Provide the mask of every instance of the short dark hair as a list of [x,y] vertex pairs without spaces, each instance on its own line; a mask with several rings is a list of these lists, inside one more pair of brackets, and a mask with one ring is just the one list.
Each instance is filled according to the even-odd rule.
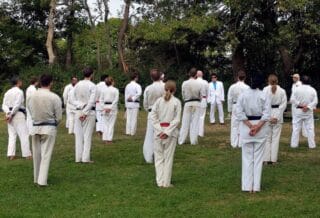
[[256,73],[252,76],[251,80],[251,84],[250,85],[251,89],[257,89],[257,88],[261,90],[262,90],[264,83],[264,77],[263,75],[259,73]]
[[19,77],[15,76],[13,78],[12,77],[10,81],[13,86],[17,85],[19,81],[21,81]]
[[52,75],[44,74],[40,77],[40,86],[43,87],[48,87],[51,83],[53,80],[53,79]]
[[131,72],[130,79],[133,80],[135,79],[140,76],[139,75],[137,72],[133,72],[132,74]]
[[70,77],[70,81],[71,80],[75,78],[78,79],[77,76],[74,75]]
[[103,74],[102,76],[101,74],[100,81],[106,81],[104,80],[110,76],[106,74],[105,74]]
[[114,81],[115,80],[111,77],[107,77],[106,81],[105,82],[105,83],[108,87],[112,85]]
[[150,76],[153,81],[157,81],[160,80],[162,73],[157,69],[151,69],[150,72]]
[[246,75],[245,71],[241,70],[239,71],[238,72],[238,77],[240,81],[244,81],[246,77]]
[[93,69],[91,67],[87,67],[83,70],[83,74],[85,78],[86,78],[90,77],[93,73]]
[[194,67],[192,67],[189,71],[189,73],[188,73],[190,77],[195,77],[197,74],[197,69]]
[[301,78],[301,82],[304,84],[309,85],[311,84],[311,80],[309,76],[305,75],[304,74]]
[[32,85],[34,85],[37,81],[38,83],[38,78],[34,76],[32,78],[31,76],[30,83]]
[[213,76],[217,77],[217,73],[213,72],[211,74],[211,79]]

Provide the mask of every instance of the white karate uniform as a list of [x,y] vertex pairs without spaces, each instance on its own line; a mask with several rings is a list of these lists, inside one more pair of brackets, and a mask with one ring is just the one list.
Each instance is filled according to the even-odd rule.
[[[126,85],[125,90],[125,97],[126,117],[126,134],[131,136],[135,135],[137,127],[137,121],[138,113],[140,106],[140,97],[142,93],[142,89],[140,85],[136,82],[135,81],[131,81],[130,83]],[[132,102],[129,102],[128,99],[130,97],[132,98]]]
[[71,83],[67,85],[66,85],[63,92],[63,102],[65,107],[66,115],[66,128],[69,128],[69,121],[70,109],[68,107],[68,100],[69,92],[73,89],[73,85]]
[[40,88],[31,96],[27,106],[31,114],[33,122],[33,126],[31,130],[32,140],[33,155],[34,177],[34,183],[41,185],[47,185],[48,174],[52,153],[54,147],[57,130],[57,126],[58,122],[62,119],[62,103],[60,97],[47,89]]
[[272,86],[268,85],[270,86],[265,87],[263,91],[265,93],[267,97],[271,98],[271,115],[270,119],[275,118],[279,121],[275,124],[271,124],[269,121],[268,124],[270,131],[267,137],[266,146],[264,156],[264,161],[266,161],[277,162],[278,156],[279,144],[281,133],[283,121],[283,114],[287,106],[287,99],[285,90],[278,86],[276,91],[274,95],[272,92]]
[[104,125],[104,121],[105,119],[103,113],[102,115],[104,104],[99,101],[100,97],[100,95],[101,91],[107,87],[105,82],[103,80],[96,85],[96,119],[97,120],[96,125],[96,131],[99,132],[103,132],[105,124]]
[[236,105],[236,118],[241,121],[240,126],[240,135],[242,143],[242,191],[260,191],[260,186],[264,153],[266,140],[269,129],[267,124],[263,125],[260,131],[254,136],[249,135],[250,130],[248,126],[244,124],[243,120],[248,120],[248,116],[257,116],[261,117],[260,120],[249,120],[253,125],[258,123],[260,121],[269,121],[271,111],[270,100],[261,90],[255,89],[248,89],[240,96]]
[[[94,109],[96,101],[95,95],[96,93],[96,85],[89,80],[83,80],[78,82],[74,88],[73,104],[76,105],[77,110],[75,120],[75,162],[90,162],[90,155],[92,140],[92,136],[95,126],[95,122],[96,118]],[[84,115],[87,116],[85,120],[81,122],[80,117]]]
[[74,99],[73,101],[74,95],[74,87],[71,87],[73,88],[69,91],[67,101],[67,105],[69,113],[68,116],[68,126],[69,124],[68,132],[69,134],[73,134],[75,133],[74,128],[76,112],[76,105],[74,105]]
[[194,78],[190,78],[189,80],[183,82],[182,87],[182,97],[185,103],[184,106],[181,127],[178,142],[180,145],[185,143],[189,131],[190,140],[190,144],[194,145],[198,143],[199,126],[200,108],[200,102],[205,93],[203,93],[202,84]]
[[227,102],[228,106],[228,112],[231,113],[231,125],[230,130],[231,128],[230,137],[230,141],[231,145],[233,148],[240,147],[242,146],[239,137],[240,134],[239,129],[240,122],[236,119],[236,104],[238,99],[240,95],[248,89],[249,89],[249,86],[247,85],[242,81],[239,81],[230,86],[230,87],[228,91],[228,98]]
[[145,138],[143,146],[143,152],[144,158],[147,163],[152,163],[153,161],[154,147],[154,134],[152,122],[150,117],[150,113],[154,104],[158,98],[162,97],[164,95],[165,91],[164,87],[164,83],[160,81],[156,81],[151,84],[151,85],[147,86],[144,92],[144,95],[143,106],[146,111],[148,111],[147,125]]
[[210,110],[210,123],[215,123],[215,113],[216,107],[218,108],[219,120],[220,123],[224,123],[224,116],[223,107],[223,103],[225,99],[224,92],[224,87],[222,82],[220,81],[216,81],[216,88],[214,87],[213,82],[210,82],[208,86],[208,90],[207,99],[208,103],[211,105]]
[[13,87],[6,92],[3,99],[2,109],[8,117],[12,117],[11,123],[8,123],[8,136],[9,134],[7,156],[15,156],[16,150],[16,140],[18,135],[20,141],[21,147],[22,157],[27,157],[31,156],[30,146],[29,141],[29,137],[26,120],[25,112],[20,112],[23,110],[25,111],[24,102],[24,95],[21,89],[17,87]]
[[[156,101],[150,114],[150,118],[154,129],[154,156],[155,162],[156,180],[158,187],[169,187],[171,184],[172,169],[175,149],[177,142],[177,138],[179,133],[178,126],[180,122],[181,112],[181,102],[176,98],[173,95],[168,102],[162,97]],[[169,137],[166,139],[160,139],[159,134],[163,132]],[[167,127],[161,126],[161,124],[166,123],[169,125]]]
[[[32,94],[37,90],[35,85],[30,85],[26,90],[26,105],[28,101]],[[26,115],[26,120],[27,124],[28,132],[30,132],[33,125],[33,124],[30,113],[26,107],[27,117]]]
[[[299,144],[299,134],[303,125],[305,126],[308,142],[309,148],[316,148],[315,140],[314,123],[314,118],[313,111],[316,107],[318,103],[317,93],[315,89],[309,85],[304,85],[304,84],[296,88],[295,92],[291,95],[291,101],[293,105],[294,115],[292,120],[292,124],[293,131],[292,129],[291,147],[296,148]],[[297,107],[301,104],[306,104],[309,109],[307,112],[303,112],[301,109]]]
[[[102,106],[103,110],[101,114],[103,119],[104,126],[102,138],[105,141],[113,141],[114,127],[116,120],[118,111],[119,91],[118,89],[112,86],[106,86],[100,90],[100,94],[99,103],[104,106]],[[111,111],[107,113],[106,111],[105,113],[105,109],[111,109]]]
[[202,83],[202,87],[203,91],[205,94],[206,95],[202,96],[199,110],[200,115],[199,122],[199,136],[202,137],[204,136],[205,117],[206,116],[207,102],[208,84],[208,82],[200,77],[198,77],[197,80],[198,81],[201,83]]

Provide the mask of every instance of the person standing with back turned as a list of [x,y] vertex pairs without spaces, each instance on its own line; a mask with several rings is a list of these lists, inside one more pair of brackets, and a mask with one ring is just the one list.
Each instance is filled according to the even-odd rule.
[[89,67],[84,69],[83,73],[84,75],[84,79],[77,83],[77,84],[74,88],[74,95],[71,99],[73,100],[72,104],[76,106],[75,129],[75,162],[80,163],[92,163],[90,156],[92,140],[92,136],[95,126],[96,117],[95,116],[95,106],[96,100],[95,96],[96,90],[96,85],[91,81],[93,77],[93,70]]
[[205,95],[202,95],[201,100],[200,106],[199,124],[199,136],[204,138],[205,115],[206,117],[207,102],[208,84],[208,82],[207,81],[203,79],[203,72],[199,70],[197,72],[197,81],[199,81],[202,85],[202,93],[205,93]]
[[271,108],[270,99],[261,91],[264,81],[262,76],[257,74],[253,76],[250,88],[241,95],[236,105],[236,117],[240,122],[240,136],[242,143],[242,191],[244,191],[252,193],[260,191],[262,170],[264,153],[267,136],[269,129],[266,123],[270,118]]
[[32,140],[32,146],[34,158],[33,157],[34,175],[34,183],[40,186],[47,186],[47,181],[49,168],[52,154],[55,142],[57,131],[57,124],[61,121],[62,117],[62,104],[61,100],[59,96],[50,91],[52,84],[53,79],[51,75],[42,75],[40,79],[40,88],[31,96],[27,106],[31,114],[33,122],[33,126],[31,130]]

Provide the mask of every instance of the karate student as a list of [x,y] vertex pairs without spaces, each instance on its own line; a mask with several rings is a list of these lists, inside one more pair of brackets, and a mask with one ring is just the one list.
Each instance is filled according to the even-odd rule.
[[211,124],[215,124],[215,113],[216,107],[218,108],[219,120],[220,124],[222,125],[224,124],[224,120],[223,103],[225,100],[224,91],[224,87],[222,82],[221,81],[217,81],[217,74],[213,72],[211,76],[212,82],[209,83],[208,88],[207,100],[210,105],[210,122]]
[[181,112],[181,102],[177,98],[173,96],[176,90],[176,86],[175,82],[171,81],[167,81],[165,84],[165,96],[158,99],[155,103],[150,114],[150,116],[154,129],[154,157],[155,161],[156,181],[158,187],[168,188],[173,186],[171,183],[172,168],[174,156],[175,149],[179,132],[178,130],[178,126],[180,122]]
[[2,110],[4,111],[7,124],[8,128],[8,133],[9,137],[8,142],[8,148],[7,155],[10,160],[14,160],[16,153],[16,140],[18,135],[20,141],[21,147],[22,157],[28,159],[32,159],[31,151],[30,150],[29,137],[26,120],[26,110],[24,106],[24,94],[21,89],[22,85],[22,81],[18,78],[13,78],[11,82],[12,82],[13,87],[6,92],[3,99]]
[[140,97],[142,93],[142,89],[140,85],[137,82],[139,78],[138,74],[137,73],[133,73],[131,77],[131,82],[125,86],[125,97],[126,117],[126,135],[130,135],[131,136],[135,135],[137,127],[137,119],[140,106]]
[[145,138],[143,146],[143,152],[144,158],[147,163],[153,163],[154,143],[154,139],[153,134],[154,136],[153,126],[150,117],[150,113],[154,104],[158,98],[162,97],[163,96],[165,91],[164,87],[164,83],[161,80],[161,72],[157,69],[153,69],[151,70],[150,71],[150,76],[153,82],[151,85],[147,86],[144,92],[144,95],[143,106],[146,111],[148,111],[147,125]]
[[76,105],[75,129],[75,163],[93,163],[90,158],[90,154],[92,141],[92,136],[95,126],[95,122],[96,118],[95,113],[95,106],[96,100],[95,96],[96,92],[96,85],[91,81],[93,77],[93,71],[90,67],[83,69],[84,79],[78,82],[74,88],[73,104]]
[[263,91],[271,100],[271,116],[268,124],[270,131],[267,137],[266,146],[264,156],[264,161],[273,164],[277,163],[278,156],[279,144],[281,133],[283,121],[283,114],[287,106],[287,99],[285,90],[281,88],[278,84],[278,79],[276,75],[272,74],[268,78],[269,86],[265,87]]
[[251,88],[247,90],[240,96],[236,105],[236,117],[240,122],[240,136],[242,144],[242,191],[255,192],[260,191],[260,187],[262,170],[263,161],[266,139],[269,129],[265,122],[270,121],[270,114],[271,110],[270,99],[260,89],[262,88],[263,82],[262,76],[255,75],[252,81]]
[[200,102],[205,93],[203,92],[202,85],[199,81],[196,80],[197,72],[197,68],[192,68],[189,72],[189,76],[190,76],[189,80],[184,81],[182,85],[182,97],[184,101],[184,105],[182,121],[178,142],[180,145],[185,143],[189,131],[190,141],[191,145],[196,145],[198,142],[199,127],[200,109]]
[[73,134],[74,132],[74,120],[75,110],[74,106],[69,99],[72,96],[71,93],[78,81],[77,77],[76,76],[72,76],[71,79],[71,83],[66,86],[65,87],[63,93],[63,100],[66,112],[66,128],[68,128],[68,132],[69,134]]
[[[26,90],[26,105],[28,101],[31,96],[37,89],[36,86],[37,88],[38,82],[38,78],[34,77],[32,77],[30,81],[30,85],[29,86]],[[28,131],[29,133],[31,129],[33,125],[33,124],[30,113],[27,108],[26,110],[27,114],[26,119]]]
[[238,72],[238,81],[230,86],[229,90],[228,91],[228,98],[227,102],[228,106],[228,112],[231,113],[230,141],[233,148],[241,147],[242,146],[239,138],[239,127],[240,123],[236,118],[236,104],[240,95],[246,90],[250,88],[249,87],[246,83],[245,85],[245,80],[246,76],[244,70],[243,72],[242,70]]
[[100,96],[99,101],[102,106],[102,111],[103,127],[104,127],[102,133],[103,131],[102,139],[108,143],[112,143],[114,131],[114,127],[116,120],[118,111],[119,91],[118,89],[114,87],[114,81],[112,77],[108,77],[105,82],[106,86],[100,90]]
[[291,101],[293,105],[294,112],[292,122],[292,130],[291,147],[294,148],[298,147],[299,143],[299,134],[303,125],[304,125],[306,130],[306,134],[308,141],[309,148],[316,148],[315,140],[314,123],[314,118],[313,111],[316,107],[318,103],[318,99],[316,90],[310,85],[310,78],[307,76],[303,76],[301,80],[302,81],[302,85],[296,88],[295,92],[291,95]]
[[104,118],[102,114],[103,112],[104,104],[103,102],[99,102],[101,90],[105,88],[106,88],[106,80],[108,77],[108,75],[103,75],[100,77],[100,81],[96,86],[96,121],[97,119],[96,126],[96,132],[99,132],[97,133],[102,134],[104,129]]
[[40,78],[40,88],[31,96],[27,106],[31,114],[33,122],[33,126],[31,130],[32,140],[32,147],[34,156],[33,160],[34,174],[34,183],[40,186],[47,186],[47,181],[49,168],[52,154],[55,142],[57,130],[57,126],[59,122],[62,118],[62,104],[61,100],[59,96],[50,91],[52,84],[53,77],[49,75],[42,75]]
[[[70,84],[66,85],[63,92],[63,102],[65,107],[66,113],[66,128],[69,129],[69,133],[70,135],[72,132],[69,128],[70,119],[70,115],[71,111],[68,104],[68,99],[70,91],[72,90],[78,81],[77,77],[72,75]],[[71,125],[73,125],[72,123]]]
[[200,105],[200,109],[199,128],[199,136],[202,137],[204,136],[204,131],[205,119],[207,104],[207,99],[208,87],[208,83],[207,81],[203,79],[203,72],[199,70],[197,72],[197,81],[199,81],[202,85],[203,92],[201,92],[206,94],[202,96]]

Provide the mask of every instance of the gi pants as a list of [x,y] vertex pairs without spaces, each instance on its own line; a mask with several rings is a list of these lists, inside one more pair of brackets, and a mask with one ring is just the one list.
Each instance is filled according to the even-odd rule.
[[204,136],[204,132],[205,120],[207,105],[206,98],[203,98],[201,104],[200,108],[199,109],[199,136],[202,137]]
[[278,124],[268,124],[270,129],[270,131],[267,137],[266,146],[265,145],[264,161],[269,162],[269,161],[273,162],[277,162],[278,158],[279,143],[282,129],[282,124],[280,123],[276,123]]
[[231,120],[231,124],[230,139],[231,145],[233,148],[240,147],[242,146],[240,140],[240,131],[239,133],[240,120],[239,122],[236,118],[236,104],[233,104],[232,111]]
[[139,108],[127,108],[126,111],[126,119],[127,117],[126,124],[126,134],[132,136],[136,134],[137,124],[137,120]]
[[105,141],[112,141],[113,139],[114,132],[114,128],[117,117],[117,110],[112,110],[108,113],[103,113],[102,116],[104,120],[103,119],[104,126],[102,138]]
[[200,107],[196,106],[188,105],[188,103],[186,103],[183,110],[182,123],[179,136],[178,142],[180,145],[185,143],[189,131],[190,141],[191,145],[195,145],[198,144],[199,123],[199,118],[200,114],[199,111]]
[[149,111],[148,116],[147,125],[145,138],[143,146],[143,152],[144,158],[147,163],[153,163],[154,147],[154,132],[152,122],[150,117],[150,113]]

